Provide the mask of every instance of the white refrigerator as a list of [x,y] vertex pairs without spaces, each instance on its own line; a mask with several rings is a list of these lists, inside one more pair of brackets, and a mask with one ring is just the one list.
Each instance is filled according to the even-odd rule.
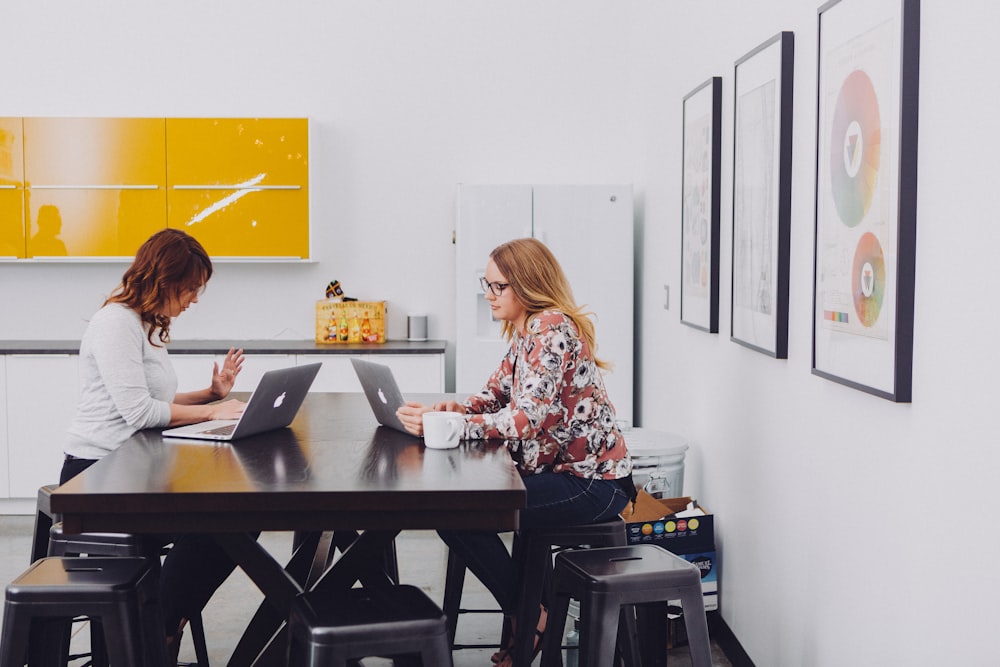
[[577,303],[594,313],[598,356],[612,363],[614,368],[605,375],[605,383],[619,419],[632,421],[634,368],[634,221],[632,185],[481,185],[459,184],[457,200],[456,252],[456,392],[466,394],[480,390],[509,346],[500,335],[501,323],[494,321],[479,284],[491,249],[511,239],[534,236],[546,244],[553,252],[568,276]]

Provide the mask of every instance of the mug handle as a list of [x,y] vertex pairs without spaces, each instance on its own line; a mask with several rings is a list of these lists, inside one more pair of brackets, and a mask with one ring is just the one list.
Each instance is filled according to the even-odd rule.
[[456,435],[460,435],[460,431],[461,427],[460,421],[456,418],[457,419],[450,419],[448,423],[449,425],[449,433],[446,439],[450,442],[455,439]]

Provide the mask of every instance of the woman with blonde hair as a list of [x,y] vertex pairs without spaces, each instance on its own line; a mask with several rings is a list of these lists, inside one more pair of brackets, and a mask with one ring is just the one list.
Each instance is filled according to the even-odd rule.
[[[512,345],[482,390],[461,403],[449,401],[427,406],[409,401],[397,415],[411,433],[422,435],[422,414],[432,409],[465,413],[464,439],[505,439],[527,489],[527,500],[519,518],[520,529],[603,522],[614,519],[636,493],[631,480],[631,461],[624,438],[616,425],[615,411],[605,389],[602,374],[611,364],[597,358],[594,326],[588,314],[576,304],[569,282],[552,252],[539,240],[525,237],[500,245],[491,252],[481,284],[494,318],[502,321],[502,333]],[[456,552],[496,599],[504,613],[512,617],[517,605],[515,566],[499,534],[483,531],[438,531],[447,545]],[[493,657],[499,665],[509,664],[509,646]],[[546,617],[542,609],[536,647],[540,647]]]

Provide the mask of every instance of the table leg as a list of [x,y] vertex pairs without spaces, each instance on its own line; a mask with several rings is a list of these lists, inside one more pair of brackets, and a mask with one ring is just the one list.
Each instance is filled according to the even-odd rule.
[[[320,577],[311,589],[321,591],[335,591],[350,588],[356,581],[360,581],[364,587],[375,589],[395,583],[383,566],[383,558],[399,531],[365,530],[348,544],[338,543],[338,548],[342,553],[341,557]],[[339,536],[339,531],[335,536],[335,541]]]
[[229,665],[250,665],[265,648],[282,626],[287,618],[291,602],[297,594],[306,588],[316,560],[322,558],[324,565],[328,556],[320,553],[324,547],[329,550],[330,538],[323,539],[325,535],[317,532],[303,535],[290,561],[284,568],[256,541],[243,534],[229,534],[217,535],[216,539],[238,565],[264,594],[265,598],[248,626],[229,661]]
[[[284,626],[293,598],[306,589],[332,591],[350,588],[359,579],[364,586],[375,590],[395,583],[395,572],[387,573],[382,565],[399,531],[366,531],[360,534],[353,531],[337,531],[333,533],[311,533],[296,538],[298,545],[288,565],[283,568],[257,541],[244,534],[223,534],[215,536],[218,542],[264,594],[265,598],[230,658],[229,666],[254,665],[258,667],[284,664],[287,647],[287,633]],[[342,556],[330,566],[333,546],[342,551]]]

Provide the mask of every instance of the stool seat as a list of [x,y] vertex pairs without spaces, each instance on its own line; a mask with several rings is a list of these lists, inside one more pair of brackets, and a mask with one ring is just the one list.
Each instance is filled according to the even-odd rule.
[[[564,623],[570,597],[580,600],[581,622],[579,659],[581,666],[591,665],[595,667],[612,664],[617,633],[617,620],[622,606],[635,605],[640,614],[665,613],[667,600],[679,599],[683,608],[693,667],[711,667],[711,652],[701,586],[701,573],[696,566],[658,546],[644,544],[563,552],[556,557],[552,588],[553,599],[549,609],[549,622]],[[560,665],[558,639],[546,634],[542,666]],[[665,653],[665,640],[662,647],[657,647],[655,642],[646,641],[646,645]],[[655,664],[656,655],[648,655],[645,664]],[[662,606],[650,607],[644,603],[662,602]],[[656,624],[639,624],[650,628]]]
[[159,556],[160,547],[148,543],[139,535],[124,533],[91,533],[73,534],[64,532],[62,521],[53,523],[49,531],[48,556],[76,556],[80,555],[101,556]]
[[374,592],[361,588],[353,588],[338,594],[303,593],[293,601],[289,618],[289,665],[296,667],[315,667],[330,665],[346,665],[348,660],[372,656],[397,655],[412,653],[420,654],[424,665],[447,666],[452,664],[445,615],[418,587],[397,584]]
[[83,615],[100,618],[105,634],[110,659],[113,664],[167,664],[162,619],[159,609],[155,574],[145,558],[93,558],[47,557],[37,561],[7,586],[0,653],[0,666],[23,665],[25,656],[44,655],[64,662],[65,656],[54,656],[66,646],[62,640],[67,623],[42,623],[46,620],[66,621],[75,616]]
[[701,587],[701,574],[697,566],[655,545],[638,545],[628,547],[587,550],[563,559],[562,566],[582,580],[590,591],[628,595],[633,602],[660,601],[665,591],[682,589],[690,586]]

